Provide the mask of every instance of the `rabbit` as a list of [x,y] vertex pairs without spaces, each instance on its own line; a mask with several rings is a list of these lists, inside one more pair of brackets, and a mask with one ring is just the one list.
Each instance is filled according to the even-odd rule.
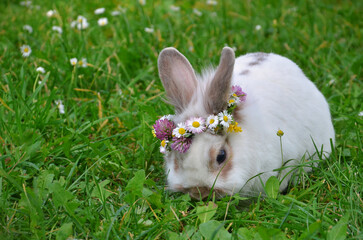
[[[335,139],[335,135],[328,104],[323,95],[294,62],[282,56],[272,53],[249,53],[235,59],[234,51],[228,47],[224,47],[221,54],[219,65],[216,69],[207,69],[197,75],[189,62],[179,51],[172,47],[168,47],[161,51],[158,58],[158,65],[159,75],[169,102],[176,109],[171,121],[176,125],[185,122],[192,117],[199,117],[205,119],[212,114],[217,114],[224,111],[227,107],[231,86],[239,85],[247,95],[245,101],[239,103],[233,112],[233,118],[241,128],[242,132],[234,133],[224,131],[220,134],[216,134],[206,131],[193,135],[189,149],[183,153],[172,149],[164,155],[168,189],[177,192],[189,193],[192,198],[203,199],[213,192],[218,198],[237,193],[243,196],[255,196],[264,192],[264,184],[270,176],[277,176],[280,180],[280,191],[286,189],[292,170],[290,166],[299,165],[311,156],[315,156],[317,148],[327,158],[331,152]],[[280,137],[275,133],[280,132]],[[306,167],[307,172],[311,168]],[[281,172],[275,171],[280,168]]]

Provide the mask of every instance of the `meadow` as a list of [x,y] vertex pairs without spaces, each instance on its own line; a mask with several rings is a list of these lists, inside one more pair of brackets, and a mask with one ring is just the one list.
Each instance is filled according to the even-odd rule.
[[[168,0],[122,1],[110,0],[78,1],[44,0],[22,1],[2,0],[0,7],[0,239],[362,239],[363,210],[363,154],[362,150],[363,96],[362,68],[363,62],[362,23],[363,2],[354,0],[338,1],[302,1],[284,0],[234,1],[230,0],[208,1],[176,1]],[[328,100],[336,133],[336,142],[333,153],[310,173],[298,170],[298,184],[290,186],[286,194],[277,193],[272,186],[266,186],[267,197],[242,198],[238,195],[205,201],[195,201],[185,194],[166,191],[163,157],[159,150],[159,143],[151,133],[152,126],[159,117],[173,112],[172,107],[164,102],[165,94],[158,76],[157,57],[162,48],[173,46],[185,55],[198,72],[206,66],[218,64],[221,49],[227,45],[234,48],[237,56],[250,52],[274,52],[292,59],[317,86]]]

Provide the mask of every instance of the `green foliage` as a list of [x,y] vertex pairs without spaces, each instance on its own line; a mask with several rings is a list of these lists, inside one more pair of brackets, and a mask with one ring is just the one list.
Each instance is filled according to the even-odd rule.
[[[28,7],[24,1],[0,1],[0,239],[346,239],[362,239],[361,227],[363,223],[361,191],[363,181],[362,110],[363,88],[362,73],[363,59],[361,11],[363,7],[362,1],[266,1],[243,1],[221,0],[212,6],[205,1],[147,1],[144,6],[138,1],[91,1],[33,0]],[[166,191],[163,162],[158,143],[151,134],[151,126],[158,117],[172,112],[171,107],[163,102],[164,94],[157,72],[157,55],[164,47],[173,46],[183,52],[198,72],[205,66],[218,64],[220,52],[224,45],[235,47],[237,56],[249,52],[276,52],[295,61],[324,94],[329,103],[336,132],[336,141],[330,158],[319,163],[312,173],[306,173],[301,166],[296,171],[296,184],[290,187],[285,195],[278,193],[280,183],[276,177],[271,177],[265,184],[266,196],[248,197],[236,195],[205,203],[192,201],[188,195]],[[89,26],[82,31],[70,25],[80,14],[88,19]],[[87,59],[87,67],[70,65],[70,58]],[[33,52],[27,57],[23,57],[20,51],[21,45],[29,45]],[[102,27],[96,23],[100,17],[108,17],[108,24]],[[106,10],[102,15],[95,15],[94,10],[104,6]],[[62,34],[52,30],[52,26],[61,26]],[[52,9],[57,10],[53,16],[47,18],[47,12]],[[33,32],[23,29],[24,25],[31,25]],[[45,73],[36,72],[37,67],[44,67]],[[171,4],[181,9],[172,11]],[[115,10],[119,11],[118,15],[110,14]],[[64,106],[64,114],[60,104],[59,99]]]

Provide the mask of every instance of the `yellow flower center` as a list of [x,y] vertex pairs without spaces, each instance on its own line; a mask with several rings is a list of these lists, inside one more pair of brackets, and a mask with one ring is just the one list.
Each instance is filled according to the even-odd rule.
[[164,147],[166,146],[166,141],[164,140],[161,141],[161,146]]
[[183,128],[179,128],[179,134],[183,135],[184,133],[185,135],[186,130]]
[[277,136],[279,136],[280,137],[284,135],[284,132],[282,130],[278,130],[277,132]]
[[212,124],[216,121],[214,119],[210,119],[209,123]]
[[232,96],[234,97],[238,97],[237,96],[234,92]]
[[81,17],[80,19],[77,20],[79,21],[77,22],[82,23],[82,22],[83,21]]
[[223,120],[226,122],[228,122],[228,116],[223,116]]
[[30,50],[27,48],[28,47],[24,48],[24,52],[26,53]]
[[236,102],[234,101],[236,100],[233,99],[229,100],[229,102],[230,104]]
[[201,124],[197,121],[194,121],[192,124],[192,125],[194,128],[198,128],[200,125]]
[[78,63],[80,64],[78,65],[82,65],[83,63],[81,59]]

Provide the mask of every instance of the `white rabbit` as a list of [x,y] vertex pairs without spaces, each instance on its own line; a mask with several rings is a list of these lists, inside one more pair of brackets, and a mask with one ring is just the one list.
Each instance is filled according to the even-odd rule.
[[[169,101],[175,108],[175,115],[173,119],[175,125],[185,122],[192,117],[199,117],[206,119],[209,115],[223,112],[227,107],[232,85],[239,85],[247,95],[246,100],[238,104],[233,113],[234,119],[244,131],[237,133],[228,133],[216,134],[206,131],[194,135],[189,149],[184,154],[173,149],[164,155],[168,189],[178,191],[188,193],[195,198],[205,198],[210,192],[212,188],[218,197],[238,193],[247,196],[256,195],[264,190],[262,184],[273,174],[281,179],[294,168],[286,168],[279,175],[276,169],[299,164],[315,154],[316,148],[327,157],[331,151],[331,140],[334,144],[334,130],[327,101],[313,83],[308,79],[297,65],[285,57],[270,53],[251,53],[235,58],[234,50],[226,46],[222,51],[219,67],[215,70],[206,70],[201,76],[196,75],[188,60],[174,48],[166,48],[160,53],[158,61],[159,74]],[[285,177],[281,184],[280,190],[286,189],[289,177]],[[276,134],[278,130],[282,130],[285,134],[281,137],[283,154],[280,147],[280,137]],[[261,173],[258,177],[253,177]]]

